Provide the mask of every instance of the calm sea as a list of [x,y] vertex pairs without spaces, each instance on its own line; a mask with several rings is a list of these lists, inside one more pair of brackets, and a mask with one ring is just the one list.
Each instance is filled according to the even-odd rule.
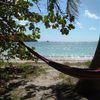
[[66,57],[64,56],[71,57],[92,57],[94,54],[96,49],[97,43],[98,42],[26,42],[27,45],[31,47],[32,46],[34,46],[37,52],[43,55],[44,56],[48,57],[50,56],[54,56],[54,57],[58,56],[62,56]]

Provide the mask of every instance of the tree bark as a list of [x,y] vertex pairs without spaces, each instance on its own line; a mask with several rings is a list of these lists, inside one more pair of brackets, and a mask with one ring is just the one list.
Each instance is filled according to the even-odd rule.
[[96,51],[93,59],[91,63],[90,68],[93,68],[95,69],[98,68],[96,69],[100,68],[100,37],[99,39]]
[[[81,95],[85,97],[89,100],[100,100],[100,79],[96,80],[92,80],[94,79],[90,80],[83,79],[79,80],[79,81],[76,85],[76,91]],[[95,54],[91,63],[90,67],[88,68],[99,69],[100,69],[100,37],[98,43]]]

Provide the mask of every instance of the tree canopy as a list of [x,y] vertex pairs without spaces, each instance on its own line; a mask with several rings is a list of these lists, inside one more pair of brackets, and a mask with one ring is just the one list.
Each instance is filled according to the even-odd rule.
[[[30,38],[35,40],[40,38],[40,33],[41,31],[39,27],[37,27],[37,23],[38,25],[41,21],[43,23],[46,28],[59,29],[61,33],[66,35],[70,32],[69,31],[75,28],[74,24],[75,18],[76,17],[77,17],[78,10],[77,5],[78,7],[79,0],[59,0],[61,1],[55,0],[46,0],[45,2],[46,8],[46,13],[44,14],[40,11],[45,10],[40,7],[41,4],[42,6],[43,0],[16,0],[15,2],[11,3],[10,2],[6,3],[4,2],[0,2],[0,54],[2,55],[1,58],[5,55],[4,52],[4,51],[8,52],[6,56],[10,58],[15,57],[17,57],[21,59],[32,59],[33,57],[26,49],[26,48],[22,46],[17,42],[20,40],[24,41],[25,37],[29,37],[29,35],[28,35],[26,34],[28,30],[32,33],[30,35],[32,37]],[[60,5],[61,2],[65,2],[66,4],[66,9],[62,9]],[[34,8],[38,10],[38,12],[35,11]],[[21,22],[24,22],[24,24],[19,23]]]

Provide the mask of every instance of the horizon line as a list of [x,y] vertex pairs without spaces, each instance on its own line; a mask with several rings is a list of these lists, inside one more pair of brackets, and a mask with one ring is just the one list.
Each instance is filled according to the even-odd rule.
[[37,40],[37,42],[99,42],[97,41],[56,41],[44,40],[46,41]]

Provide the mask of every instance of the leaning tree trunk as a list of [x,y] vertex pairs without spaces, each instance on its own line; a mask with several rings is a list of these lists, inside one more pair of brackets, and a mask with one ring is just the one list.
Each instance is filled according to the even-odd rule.
[[[89,100],[100,100],[100,79],[96,80],[95,79],[93,80],[94,79],[90,80],[83,79],[79,80],[79,81],[76,86],[76,89],[79,94],[85,97]],[[98,45],[93,59],[89,68],[98,69],[100,69],[100,39],[99,37]]]

